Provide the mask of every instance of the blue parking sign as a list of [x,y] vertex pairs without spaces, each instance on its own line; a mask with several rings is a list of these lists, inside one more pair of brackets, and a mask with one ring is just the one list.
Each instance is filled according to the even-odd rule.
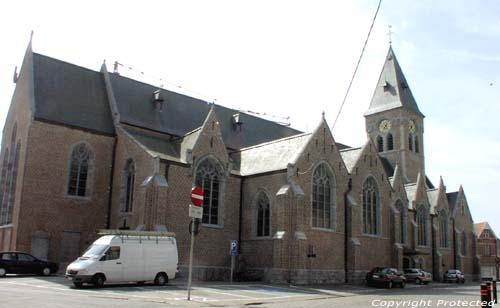
[[230,247],[230,256],[237,256],[238,254],[238,244],[237,240],[231,240]]

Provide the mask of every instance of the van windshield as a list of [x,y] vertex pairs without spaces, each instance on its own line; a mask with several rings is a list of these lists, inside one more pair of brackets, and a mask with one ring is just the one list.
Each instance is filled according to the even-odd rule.
[[88,257],[99,256],[103,254],[108,245],[99,245],[93,244],[88,248],[82,256],[83,257]]

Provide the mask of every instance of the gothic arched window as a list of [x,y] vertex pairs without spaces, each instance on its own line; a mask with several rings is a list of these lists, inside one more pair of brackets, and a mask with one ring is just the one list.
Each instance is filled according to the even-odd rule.
[[418,245],[421,246],[427,246],[427,230],[428,226],[427,219],[427,212],[424,206],[422,205],[417,208],[416,217],[418,229]]
[[414,139],[414,149],[417,154],[419,151],[419,141],[418,136],[415,136]]
[[410,134],[408,136],[408,143],[409,151],[413,151],[413,136],[414,135]]
[[378,152],[383,152],[384,150],[384,142],[382,137],[381,136],[377,136],[377,142]]
[[135,165],[132,159],[129,159],[126,164],[124,169],[123,176],[122,205],[121,210],[124,212],[132,212],[133,210],[134,185],[135,183]]
[[7,148],[4,153],[3,160],[1,175],[0,182],[0,225],[6,224],[7,216],[7,203],[3,201],[5,200],[3,199],[7,197],[6,186],[7,188],[8,168],[9,148]]
[[380,199],[377,185],[373,177],[368,177],[370,178],[366,179],[363,185],[363,212],[362,210],[363,218],[363,232],[367,234],[373,234],[375,235],[380,233],[379,227],[380,221]]
[[448,216],[445,210],[441,210],[439,214],[439,222],[440,242],[440,247],[444,248],[448,248],[449,246],[449,233],[448,220]]
[[257,236],[260,237],[270,236],[271,229],[270,224],[271,220],[270,219],[270,202],[267,194],[262,191],[258,193],[257,204]]
[[93,152],[87,144],[82,142],[74,146],[71,154],[70,161],[69,179],[68,182],[67,194],[73,196],[85,197],[89,195],[89,179],[92,173],[93,165]]
[[394,149],[394,141],[393,136],[390,132],[387,136],[387,150],[389,151]]
[[465,231],[462,231],[461,238],[461,254],[464,256],[468,255],[467,254],[467,236]]
[[399,233],[400,239],[400,243],[406,243],[406,231],[407,227],[406,222],[406,213],[404,205],[402,201],[400,200],[399,199],[396,203],[396,209],[399,211],[400,215],[399,219],[400,225],[400,235]]
[[21,145],[19,141],[16,146],[15,154],[14,154],[12,170],[11,175],[10,185],[8,195],[7,205],[6,212],[7,213],[6,222],[8,224],[12,223],[13,208],[14,208],[16,188],[17,184],[17,180],[19,160],[20,152]]
[[326,164],[323,163],[317,166],[313,174],[312,197],[312,227],[331,229],[333,228],[333,221],[335,206],[334,202],[335,196],[334,178],[332,173]]
[[196,175],[195,184],[202,188],[204,196],[203,203],[203,210],[202,223],[217,225],[219,222],[220,198],[221,170],[219,165],[212,159],[207,158],[200,162],[196,170]]

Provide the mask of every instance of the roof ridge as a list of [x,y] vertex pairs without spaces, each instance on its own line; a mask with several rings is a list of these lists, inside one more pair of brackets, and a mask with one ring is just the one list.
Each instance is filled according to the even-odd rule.
[[248,147],[240,149],[232,153],[244,152],[242,151],[250,150],[256,148],[262,147],[268,145],[281,142],[292,139],[302,137],[309,135],[312,135],[312,133],[308,132],[310,133],[303,133],[290,136],[282,138],[269,141],[255,145]]
[[356,150],[362,150],[362,147],[357,147],[353,148],[350,148],[340,149],[339,152],[346,152]]
[[76,64],[72,63],[62,60],[52,57],[40,53],[34,52],[33,51],[33,55],[39,56],[42,57],[55,61],[69,65],[75,67],[83,69],[89,71],[99,74],[101,73],[97,70],[94,70],[90,68],[86,67]]

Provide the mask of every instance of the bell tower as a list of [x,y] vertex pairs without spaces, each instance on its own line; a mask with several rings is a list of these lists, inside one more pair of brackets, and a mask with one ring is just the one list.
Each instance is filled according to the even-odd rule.
[[397,163],[401,168],[403,176],[406,182],[416,182],[418,173],[425,175],[424,142],[424,116],[420,111],[391,46],[390,47],[368,110],[364,113],[367,133],[377,147],[379,154],[388,160],[394,169]]

